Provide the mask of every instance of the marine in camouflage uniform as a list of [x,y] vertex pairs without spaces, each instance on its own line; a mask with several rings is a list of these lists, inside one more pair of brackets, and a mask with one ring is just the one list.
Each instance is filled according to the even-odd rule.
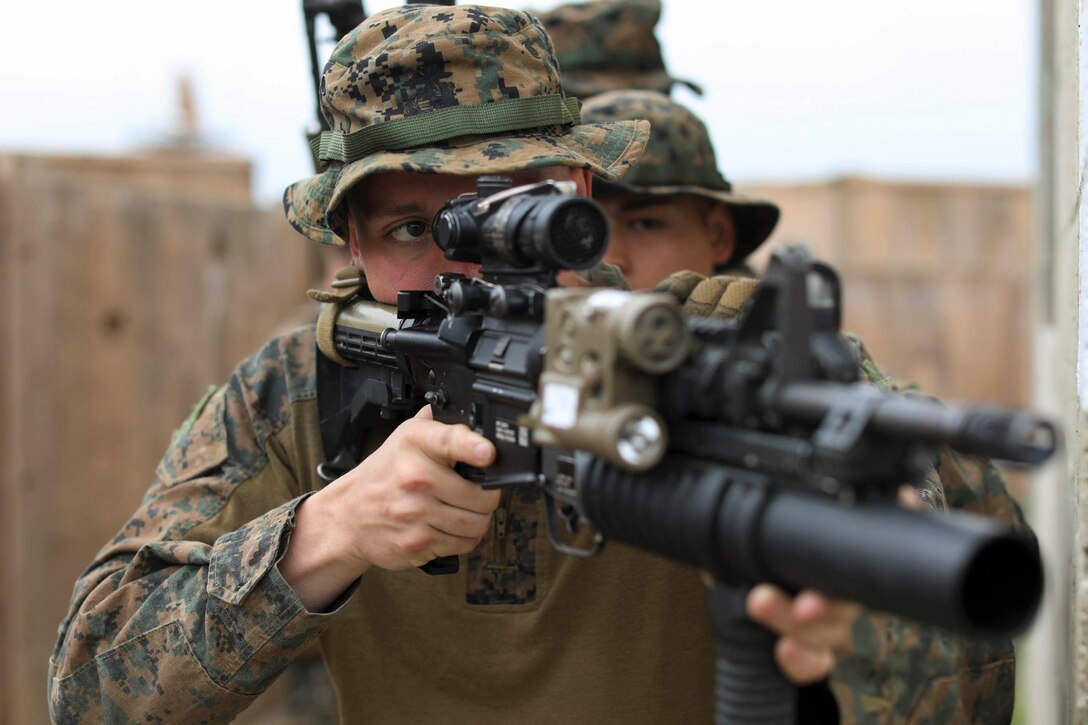
[[[621,181],[598,180],[594,184],[594,196],[604,205],[612,220],[613,241],[604,261],[619,265],[628,278],[641,281],[633,287],[649,287],[683,263],[696,245],[704,245],[706,229],[671,229],[670,225],[708,221],[716,213],[724,227],[719,233],[727,237],[725,248],[711,260],[712,266],[693,271],[755,275],[746,265],[746,258],[768,238],[779,219],[780,211],[774,203],[738,194],[719,169],[710,136],[703,122],[690,109],[653,90],[616,90],[595,96],[585,101],[582,117],[599,122],[645,118],[651,122],[651,137],[643,154]],[[675,208],[685,203],[688,209]]]
[[[839,662],[831,681],[844,723],[946,722],[1008,722],[1012,714],[1015,666],[1011,642],[980,642],[952,636],[886,615],[871,612],[855,625],[853,651]],[[738,196],[719,171],[706,126],[688,109],[658,92],[632,90],[608,92],[585,101],[582,118],[600,122],[643,118],[651,122],[651,137],[646,149],[621,181],[595,183],[595,195],[652,196],[665,202],[683,196],[697,196],[725,206],[735,220],[736,249],[719,276],[706,277],[711,269],[675,272],[657,287],[674,295],[690,315],[734,318],[759,284],[741,264],[769,236],[780,214],[771,202]],[[1002,478],[990,461],[942,449],[918,495],[936,510],[959,509],[990,516],[1027,531],[1022,510],[1009,493]],[[888,392],[901,388],[879,367],[857,337],[849,336],[865,378]],[[614,229],[624,220],[613,218]]]
[[562,86],[567,93],[582,99],[612,90],[645,89],[668,94],[677,83],[699,94],[703,91],[692,81],[675,78],[667,71],[655,31],[661,12],[660,0],[599,0],[591,2],[565,4],[537,14],[552,40],[560,69]]
[[[299,514],[325,490],[314,469],[325,458],[318,426],[315,341],[312,327],[274,340],[237,368],[227,383],[200,405],[172,442],[140,507],[79,578],[50,663],[50,711],[55,722],[226,722],[248,705],[311,642],[319,640],[335,684],[343,720],[372,722],[455,722],[559,720],[648,722],[709,720],[711,663],[702,583],[689,569],[617,544],[592,561],[561,555],[549,545],[540,525],[542,501],[525,491],[512,495],[457,575],[430,578],[417,570],[389,571],[375,567],[319,613],[308,612],[278,566],[302,532]],[[646,144],[646,123],[580,124],[577,104],[562,97],[549,38],[527,13],[495,8],[410,6],[376,14],[339,42],[323,75],[323,106],[333,129],[319,149],[328,169],[289,188],[284,199],[287,221],[313,241],[341,246],[347,234],[344,195],[365,175],[386,171],[472,175],[564,166],[615,178]],[[363,449],[373,451],[392,433],[392,424],[370,430]]]
[[[524,492],[511,496],[457,576],[429,577],[418,571],[371,569],[319,613],[309,612],[280,570],[305,504],[325,492],[313,470],[324,458],[317,418],[314,332],[308,328],[274,340],[237,368],[227,383],[199,405],[171,444],[140,507],[79,578],[50,663],[50,712],[56,722],[225,722],[251,703],[306,645],[318,638],[335,684],[343,720],[377,722],[454,722],[560,720],[644,722],[709,722],[711,661],[703,586],[692,570],[617,544],[589,561],[556,553],[541,536],[541,501]],[[340,42],[324,74],[324,106],[334,128],[319,151],[330,162],[327,171],[290,187],[284,207],[291,225],[314,241],[342,245],[348,219],[341,202],[350,187],[368,173],[383,170],[472,174],[569,165],[615,179],[641,150],[646,137],[645,123],[579,124],[576,108],[555,97],[559,85],[547,37],[531,17],[516,11],[472,7],[440,8],[415,6],[377,14]],[[370,429],[363,449],[374,451],[393,431],[392,423]],[[438,117],[453,119],[444,136],[427,123],[396,123]],[[486,103],[496,112],[482,119],[477,110]]]

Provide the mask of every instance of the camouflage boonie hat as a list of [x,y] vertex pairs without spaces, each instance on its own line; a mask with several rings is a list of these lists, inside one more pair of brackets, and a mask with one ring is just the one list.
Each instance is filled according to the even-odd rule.
[[621,176],[641,151],[648,136],[646,122],[580,124],[578,100],[563,96],[551,42],[538,20],[526,12],[502,8],[408,5],[373,14],[336,45],[321,78],[321,107],[330,127],[315,141],[316,155],[327,170],[289,186],[284,193],[285,214],[294,228],[310,240],[342,246],[347,238],[345,192],[362,179],[377,172],[400,171],[465,175],[498,174],[549,166],[581,167],[610,180]]
[[537,14],[552,39],[561,72],[561,81],[565,91],[582,99],[611,90],[630,89],[645,89],[669,93],[673,85],[680,83],[701,95],[703,90],[693,82],[672,77],[668,74],[654,29],[661,15],[660,0],[599,0],[592,2],[566,4]]
[[594,182],[595,195],[605,195],[611,189],[651,195],[689,194],[724,203],[731,210],[736,228],[736,250],[729,264],[738,263],[754,251],[772,232],[779,218],[779,208],[772,202],[749,198],[733,193],[731,184],[720,173],[706,126],[691,111],[660,93],[649,91],[615,91],[588,99],[582,110],[583,118],[594,122],[645,119],[651,122],[651,136],[645,151],[620,183]]

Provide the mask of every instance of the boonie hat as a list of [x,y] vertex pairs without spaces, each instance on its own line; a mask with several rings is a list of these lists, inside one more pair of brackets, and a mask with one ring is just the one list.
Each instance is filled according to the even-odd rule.
[[578,101],[562,94],[552,43],[538,20],[528,13],[503,7],[407,5],[376,13],[346,35],[334,49],[321,78],[321,108],[331,128],[314,141],[317,159],[326,166],[323,172],[290,185],[284,193],[285,214],[293,227],[312,241],[342,246],[347,236],[344,194],[362,179],[377,172],[400,171],[465,175],[498,174],[556,165],[587,169],[606,180],[620,178],[644,147],[648,134],[644,120],[581,124]]
[[779,208],[771,202],[734,194],[731,184],[720,173],[706,126],[690,110],[659,92],[631,90],[605,93],[587,100],[582,109],[583,119],[595,122],[644,119],[651,122],[651,136],[645,150],[621,182],[594,183],[594,190],[600,196],[612,189],[651,195],[688,194],[724,203],[731,210],[736,228],[736,250],[729,264],[738,263],[754,251],[772,232],[779,218]]
[[701,95],[703,90],[693,82],[675,78],[667,72],[655,29],[661,14],[661,0],[596,0],[592,2],[570,3],[537,14],[552,39],[561,72],[561,82],[566,92],[583,99],[611,90],[628,89],[645,89],[668,93],[675,84],[682,84]]

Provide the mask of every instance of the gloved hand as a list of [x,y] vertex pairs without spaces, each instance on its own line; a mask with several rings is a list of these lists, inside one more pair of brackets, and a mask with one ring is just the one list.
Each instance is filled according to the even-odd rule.
[[714,276],[709,278],[694,272],[682,271],[673,274],[656,286],[655,291],[670,293],[682,304],[685,314],[694,317],[707,317],[719,319],[735,319],[739,314],[744,304],[753,294],[759,283],[757,279],[748,277],[724,275]]

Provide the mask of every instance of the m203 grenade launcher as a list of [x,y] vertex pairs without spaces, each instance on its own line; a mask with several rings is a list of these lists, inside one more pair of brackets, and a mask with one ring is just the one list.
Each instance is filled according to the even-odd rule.
[[[1042,464],[1055,450],[1058,434],[1051,424],[1023,411],[951,406],[920,396],[886,393],[859,379],[859,359],[840,331],[841,290],[836,272],[796,247],[776,251],[758,288],[737,320],[687,319],[669,294],[558,287],[557,272],[596,266],[607,246],[608,221],[598,204],[574,194],[573,184],[551,181],[514,188],[502,177],[481,177],[476,194],[450,200],[433,221],[435,240],[449,259],[481,263],[480,277],[439,274],[431,291],[400,292],[396,310],[362,298],[343,306],[334,325],[335,350],[355,368],[320,361],[340,390],[322,414],[328,461],[320,473],[330,480],[358,463],[363,432],[380,421],[400,421],[428,402],[437,421],[466,424],[495,443],[498,457],[488,469],[459,466],[460,474],[487,487],[529,486],[543,492],[552,544],[571,555],[592,556],[611,538],[710,572],[718,583],[710,598],[718,650],[716,693],[719,722],[793,722],[795,690],[774,668],[774,635],[746,619],[743,596],[754,583],[771,582],[792,592],[806,588],[971,636],[1009,637],[1027,628],[1042,598],[1042,566],[1032,537],[978,515],[909,511],[896,504],[899,485],[923,481],[941,447],[1024,465]],[[457,571],[456,556],[425,566],[432,573]]]

